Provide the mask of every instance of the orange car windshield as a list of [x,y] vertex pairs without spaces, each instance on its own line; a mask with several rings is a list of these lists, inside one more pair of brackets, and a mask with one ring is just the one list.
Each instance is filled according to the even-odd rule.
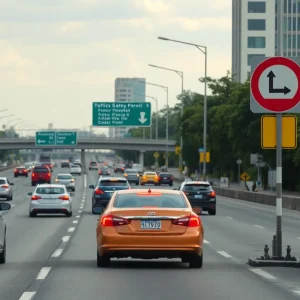
[[147,195],[143,196],[138,194],[129,193],[127,194],[120,194],[116,196],[113,206],[117,208],[134,208],[145,207],[150,206],[148,207],[170,208],[188,208],[186,201],[182,195],[178,194],[171,194],[151,195]]

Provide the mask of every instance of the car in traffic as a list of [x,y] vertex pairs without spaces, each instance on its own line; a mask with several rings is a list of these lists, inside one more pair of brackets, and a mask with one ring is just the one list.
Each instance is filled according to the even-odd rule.
[[123,164],[116,164],[114,168],[114,173],[124,173],[125,167],[125,165]]
[[2,211],[6,211],[10,209],[11,207],[12,206],[8,203],[3,203],[5,202],[1,203],[0,204],[0,264],[4,264],[6,261],[6,232],[7,232],[5,223],[4,218],[2,215]]
[[174,179],[172,174],[164,172],[160,172],[158,175],[158,185],[168,184],[169,186],[173,186],[173,181]]
[[81,169],[82,165],[82,164],[80,159],[77,159],[74,161],[74,165],[76,165],[80,166]]
[[74,192],[69,194],[67,190],[65,185],[61,184],[41,184],[36,187],[34,192],[27,193],[31,198],[29,209],[29,217],[35,217],[39,214],[64,214],[68,217],[72,217],[72,196],[74,196]]
[[66,186],[67,190],[71,190],[71,191],[75,192],[76,188],[75,185],[75,181],[74,177],[70,174],[65,173],[63,174],[58,174],[54,180],[55,184],[61,184]]
[[37,184],[46,183],[50,184],[51,182],[51,172],[49,168],[46,166],[42,165],[40,166],[35,166],[31,174],[31,182],[32,186],[35,186]]
[[70,166],[70,162],[68,161],[62,161],[61,164],[61,168],[69,168]]
[[139,185],[140,181],[140,177],[138,171],[134,169],[125,169],[125,171],[123,175],[127,180],[130,183],[136,183],[134,184]]
[[7,202],[13,200],[13,187],[14,183],[10,182],[7,177],[0,177],[0,198],[5,198]]
[[20,177],[18,176],[28,177],[28,169],[24,166],[18,166],[20,167],[16,167],[14,170],[14,177]]
[[188,200],[182,191],[165,190],[129,189],[131,190],[116,191],[113,195],[105,211],[99,219],[96,230],[97,252],[97,267],[108,267],[110,263],[111,258],[125,258],[130,257],[134,259],[181,258],[182,262],[189,263],[190,268],[201,268],[203,264],[203,244],[204,232],[201,219],[198,215],[201,211],[201,208],[192,208]]
[[132,169],[133,169],[137,170],[140,176],[142,176],[144,171],[145,171],[143,165],[141,164],[134,164],[132,165]]
[[94,185],[90,185],[89,188],[95,190],[93,191],[92,202],[92,210],[93,214],[97,214],[103,212],[105,209],[113,193],[118,190],[130,189],[130,186],[128,182],[125,178],[117,177],[100,177],[98,181],[96,186]]
[[98,170],[98,163],[95,161],[91,161],[89,165],[89,170]]
[[53,173],[53,166],[51,162],[43,162],[41,165],[41,166],[46,167],[48,167],[51,173],[52,171]]
[[203,181],[185,181],[179,186],[179,190],[183,192],[185,194],[189,201],[193,208],[194,207],[201,207],[203,211],[207,211],[210,215],[216,215],[216,193],[213,189],[209,182]]
[[81,175],[82,171],[81,167],[79,165],[71,164],[70,167],[70,174],[74,175],[73,174]]
[[34,164],[32,163],[25,163],[24,165],[27,170],[27,171],[29,174],[32,170],[34,166]]
[[156,172],[145,171],[140,180],[140,183],[141,185],[150,184],[158,185],[158,176]]
[[104,166],[100,167],[100,168],[98,172],[99,176],[107,176],[111,175],[109,168],[105,166]]

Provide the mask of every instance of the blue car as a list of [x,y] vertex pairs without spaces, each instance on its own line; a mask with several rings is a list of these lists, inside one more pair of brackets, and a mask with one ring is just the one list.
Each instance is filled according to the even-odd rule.
[[94,190],[92,198],[92,213],[94,214],[98,214],[102,213],[105,209],[110,200],[112,195],[115,191],[120,190],[130,189],[130,186],[128,182],[125,178],[111,177],[100,177],[96,186],[94,185],[90,185],[89,188]]

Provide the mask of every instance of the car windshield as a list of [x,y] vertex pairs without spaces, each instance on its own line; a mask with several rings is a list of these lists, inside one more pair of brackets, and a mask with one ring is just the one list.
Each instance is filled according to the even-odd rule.
[[59,175],[58,174],[57,179],[72,179],[73,178],[72,175]]
[[199,184],[196,183],[192,184],[186,184],[183,189],[185,190],[183,191],[212,191],[212,189],[210,185],[208,184]]
[[2,179],[0,179],[0,184],[6,184],[6,180]]
[[137,170],[129,169],[125,171],[127,172],[125,173],[129,173],[136,174],[138,173]]
[[99,182],[99,186],[128,186],[128,185],[127,181],[123,180],[102,180]]
[[18,167],[17,170],[24,170],[26,168],[22,167]]
[[48,173],[49,171],[49,169],[47,168],[35,168],[34,171],[34,173]]
[[108,170],[108,168],[106,167],[101,167],[101,170]]
[[91,162],[90,165],[97,165],[97,162]]
[[65,192],[64,188],[58,187],[39,187],[37,188],[35,193],[40,194],[64,194]]
[[135,193],[121,194],[116,196],[113,206],[117,208],[145,207],[150,206],[150,207],[171,208],[187,208],[187,204],[185,200],[182,195],[174,194],[169,194],[159,193],[152,195],[147,194],[149,193],[142,192],[144,193],[139,193],[133,194]]
[[169,173],[160,173],[159,174],[161,177],[166,176],[164,177],[169,177],[172,175]]

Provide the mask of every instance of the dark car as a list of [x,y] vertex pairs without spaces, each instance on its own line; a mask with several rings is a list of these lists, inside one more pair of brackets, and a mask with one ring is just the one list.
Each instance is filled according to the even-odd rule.
[[113,193],[117,190],[121,190],[130,189],[130,186],[127,180],[123,178],[109,177],[101,177],[98,181],[97,185],[90,185],[89,188],[94,190],[92,198],[92,210],[93,214],[95,214],[102,213],[105,209],[107,205],[110,200]]
[[203,211],[207,211],[211,215],[215,215],[216,213],[216,194],[212,187],[208,182],[196,181],[184,181],[179,188],[182,192],[184,192],[190,203],[192,207],[201,207]]
[[103,167],[100,168],[99,173],[98,171],[99,176],[108,176],[110,175],[110,171],[108,167],[103,166]]
[[28,177],[28,170],[25,166],[21,166],[14,169],[14,177],[16,177],[23,176]]
[[61,163],[61,168],[69,168],[70,166],[70,165],[69,161],[64,161],[62,162]]
[[173,181],[174,179],[172,174],[164,172],[162,172],[158,174],[158,185],[168,184],[169,186],[173,186]]
[[124,173],[125,167],[125,165],[123,164],[116,164],[114,168],[114,173]]
[[129,183],[136,183],[134,184],[139,185],[140,179],[140,177],[138,171],[134,169],[126,169],[124,173],[124,177],[126,178]]
[[46,183],[50,184],[51,182],[51,173],[50,169],[46,166],[35,166],[32,172],[31,176],[31,180],[32,186],[36,186],[34,185],[41,183]]

